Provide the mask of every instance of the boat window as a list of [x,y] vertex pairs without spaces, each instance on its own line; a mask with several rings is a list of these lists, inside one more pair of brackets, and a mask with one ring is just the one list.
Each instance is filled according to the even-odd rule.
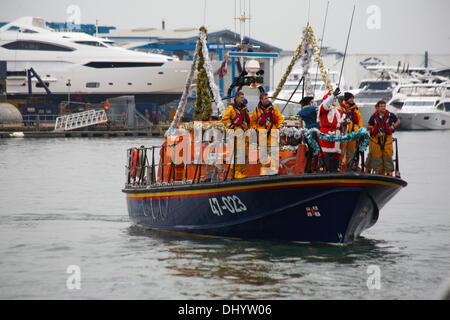
[[405,103],[400,100],[395,100],[391,102],[391,105],[396,108],[398,109],[402,109],[401,108],[403,105]]
[[164,63],[148,62],[115,62],[111,61],[111,62],[106,61],[104,62],[99,61],[97,62],[90,62],[84,65],[88,67],[99,68],[121,68],[142,67],[156,67],[164,65],[162,64]]
[[445,102],[447,103],[444,103],[445,110],[446,112],[450,112],[450,102]]
[[294,89],[298,86],[296,85],[284,85],[282,89],[283,90],[296,90]]
[[[36,83],[36,88],[44,88],[44,86],[39,82]],[[50,85],[48,82],[44,82],[47,87],[48,89]]]
[[114,47],[119,47],[115,42],[111,41],[103,41],[103,43],[107,44]]
[[86,84],[86,88],[98,88],[100,87],[100,83],[98,82],[89,82],[87,83]]
[[375,82],[369,81],[362,81],[360,84],[359,89],[363,89],[364,87],[368,87],[365,89],[370,90],[387,90],[392,88],[391,82],[387,81],[379,81]]
[[434,101],[407,101],[406,103],[405,101],[405,106],[422,106],[420,107],[432,106],[434,105]]
[[7,71],[7,76],[26,76],[26,71]]
[[8,28],[8,31],[15,31],[19,30],[19,27],[17,26],[10,26],[12,27]]
[[74,51],[75,49],[59,45],[52,44],[43,42],[33,41],[28,41],[18,40],[20,41],[16,41],[8,43],[2,46],[4,47],[4,48],[12,50],[25,50],[46,51]]
[[94,41],[75,41],[75,43],[85,45],[97,47],[106,47],[105,45],[100,42]]

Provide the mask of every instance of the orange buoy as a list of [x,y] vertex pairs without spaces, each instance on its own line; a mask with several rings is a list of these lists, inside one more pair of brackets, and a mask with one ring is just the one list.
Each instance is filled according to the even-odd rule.
[[104,110],[108,111],[111,107],[111,105],[107,102],[105,102],[104,105]]

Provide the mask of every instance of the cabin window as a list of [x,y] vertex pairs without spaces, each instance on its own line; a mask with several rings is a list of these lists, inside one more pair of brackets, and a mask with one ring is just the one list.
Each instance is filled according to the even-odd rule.
[[106,47],[105,45],[97,41],[75,41],[75,43],[85,45],[97,47]]
[[364,81],[360,83],[359,89],[363,89],[363,88],[367,87],[366,90],[387,90],[392,88],[391,82],[387,81],[369,82],[371,81]]
[[26,71],[7,71],[7,76],[26,76]]
[[143,67],[156,67],[164,65],[162,64],[164,63],[148,62],[124,62],[102,61],[99,61],[95,62],[90,62],[84,65],[88,67],[99,68],[124,68]]
[[36,41],[28,41],[18,40],[20,41],[16,41],[5,44],[3,47],[10,50],[23,50],[44,51],[74,51],[75,49],[59,45]]
[[444,108],[446,112],[450,112],[450,102],[446,102],[445,104],[444,102]]
[[400,109],[403,105],[403,102],[400,100],[396,100],[392,102],[391,101],[391,105],[396,108]]
[[86,88],[98,88],[100,87],[100,83],[98,82],[89,82],[87,83],[86,84]]
[[[36,83],[36,88],[44,88],[44,86],[39,82]],[[44,82],[47,87],[48,89],[49,87],[50,86],[48,82]]]

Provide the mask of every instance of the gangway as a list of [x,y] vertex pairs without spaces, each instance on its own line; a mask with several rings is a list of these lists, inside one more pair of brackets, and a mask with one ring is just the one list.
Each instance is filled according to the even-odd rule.
[[108,119],[105,110],[102,109],[98,110],[91,110],[62,116],[57,118],[55,124],[55,131],[66,131],[98,124],[103,124],[107,123]]

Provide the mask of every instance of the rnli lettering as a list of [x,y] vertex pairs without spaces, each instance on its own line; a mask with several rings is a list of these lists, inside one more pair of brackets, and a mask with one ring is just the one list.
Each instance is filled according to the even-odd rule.
[[247,211],[247,207],[241,200],[238,196],[234,195],[230,196],[223,196],[220,198],[209,198],[210,206],[213,214],[220,216],[227,212],[234,213],[239,213]]

